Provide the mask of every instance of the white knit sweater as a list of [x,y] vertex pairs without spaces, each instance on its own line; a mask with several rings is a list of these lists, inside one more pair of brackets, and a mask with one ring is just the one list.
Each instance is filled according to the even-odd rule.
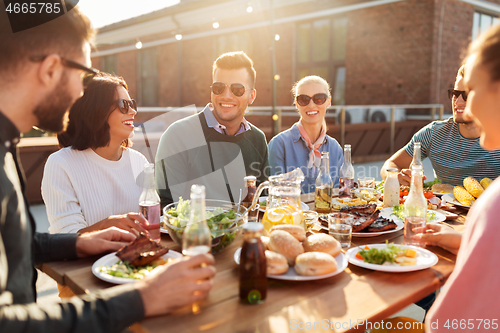
[[45,165],[42,183],[42,196],[45,203],[50,224],[49,233],[75,233],[81,229],[92,225],[112,215],[123,214],[130,212],[138,212],[139,197],[142,191],[142,177],[137,181],[139,175],[148,161],[141,153],[132,149],[124,150],[121,159],[117,161],[110,161],[99,156],[91,149],[80,151],[66,147],[50,155]]

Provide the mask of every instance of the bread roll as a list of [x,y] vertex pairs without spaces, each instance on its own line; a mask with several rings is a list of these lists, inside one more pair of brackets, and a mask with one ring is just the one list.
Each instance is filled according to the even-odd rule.
[[264,246],[265,250],[269,250],[269,237],[265,236],[263,236],[262,235],[261,240]]
[[287,261],[287,259],[282,254],[275,252],[266,250],[265,252],[267,264],[267,274],[276,275],[283,274],[287,272],[289,267]]
[[307,252],[297,256],[295,266],[294,268],[297,274],[305,276],[312,276],[328,274],[337,271],[337,264],[336,260],[332,256],[322,252]]
[[438,193],[453,193],[453,189],[454,187],[453,185],[445,184],[434,184],[431,189],[432,189],[433,192]]
[[285,256],[287,260],[289,265],[292,266],[295,264],[295,258],[300,254],[304,252],[304,250],[301,243],[289,233],[282,230],[276,230],[271,233],[269,243],[269,249],[272,251],[277,252]]
[[273,226],[270,230],[271,233],[276,230],[281,230],[285,231],[289,233],[293,236],[300,242],[304,241],[306,237],[306,234],[304,229],[302,226],[286,224],[281,224],[283,225],[277,225]]
[[306,238],[306,240],[302,243],[305,252],[323,252],[329,254],[334,257],[338,255],[341,251],[341,244],[331,236],[323,233],[319,233],[310,236]]

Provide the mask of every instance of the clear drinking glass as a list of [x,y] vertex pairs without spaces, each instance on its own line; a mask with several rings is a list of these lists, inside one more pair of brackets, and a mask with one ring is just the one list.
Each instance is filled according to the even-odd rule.
[[362,178],[358,178],[358,188],[375,188],[375,178],[373,177],[360,177]]
[[351,245],[352,231],[352,227],[351,225],[339,223],[341,219],[329,217],[329,234],[333,237],[340,243],[342,248],[349,248]]

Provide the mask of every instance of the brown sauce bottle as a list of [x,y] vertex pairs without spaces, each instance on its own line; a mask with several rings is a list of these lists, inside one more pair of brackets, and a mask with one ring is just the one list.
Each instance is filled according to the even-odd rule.
[[[247,208],[250,208],[256,193],[256,177],[254,176],[246,176],[245,178],[244,176],[245,186],[245,190],[246,196],[242,200],[241,205]],[[258,209],[252,210],[250,209],[248,212],[248,222],[257,222],[258,216]]]
[[263,225],[260,223],[251,222],[244,225],[244,242],[241,250],[240,263],[239,267],[240,273],[239,293],[241,301],[248,304],[260,304],[266,299],[267,293],[267,289],[266,258],[263,244],[261,240]]

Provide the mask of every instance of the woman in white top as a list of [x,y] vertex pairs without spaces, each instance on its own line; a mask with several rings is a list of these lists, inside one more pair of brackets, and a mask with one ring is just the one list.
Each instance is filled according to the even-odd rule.
[[139,224],[146,221],[137,213],[138,209],[139,197],[142,191],[142,183],[136,181],[148,161],[140,152],[130,149],[134,117],[137,113],[135,101],[130,99],[127,86],[123,78],[102,73],[95,77],[86,89],[84,94],[72,107],[69,114],[69,123],[66,131],[58,134],[59,143],[62,149],[52,154],[47,160],[42,181],[42,196],[45,203],[50,224],[49,231],[53,233],[83,233],[115,226],[124,230],[146,232]]

